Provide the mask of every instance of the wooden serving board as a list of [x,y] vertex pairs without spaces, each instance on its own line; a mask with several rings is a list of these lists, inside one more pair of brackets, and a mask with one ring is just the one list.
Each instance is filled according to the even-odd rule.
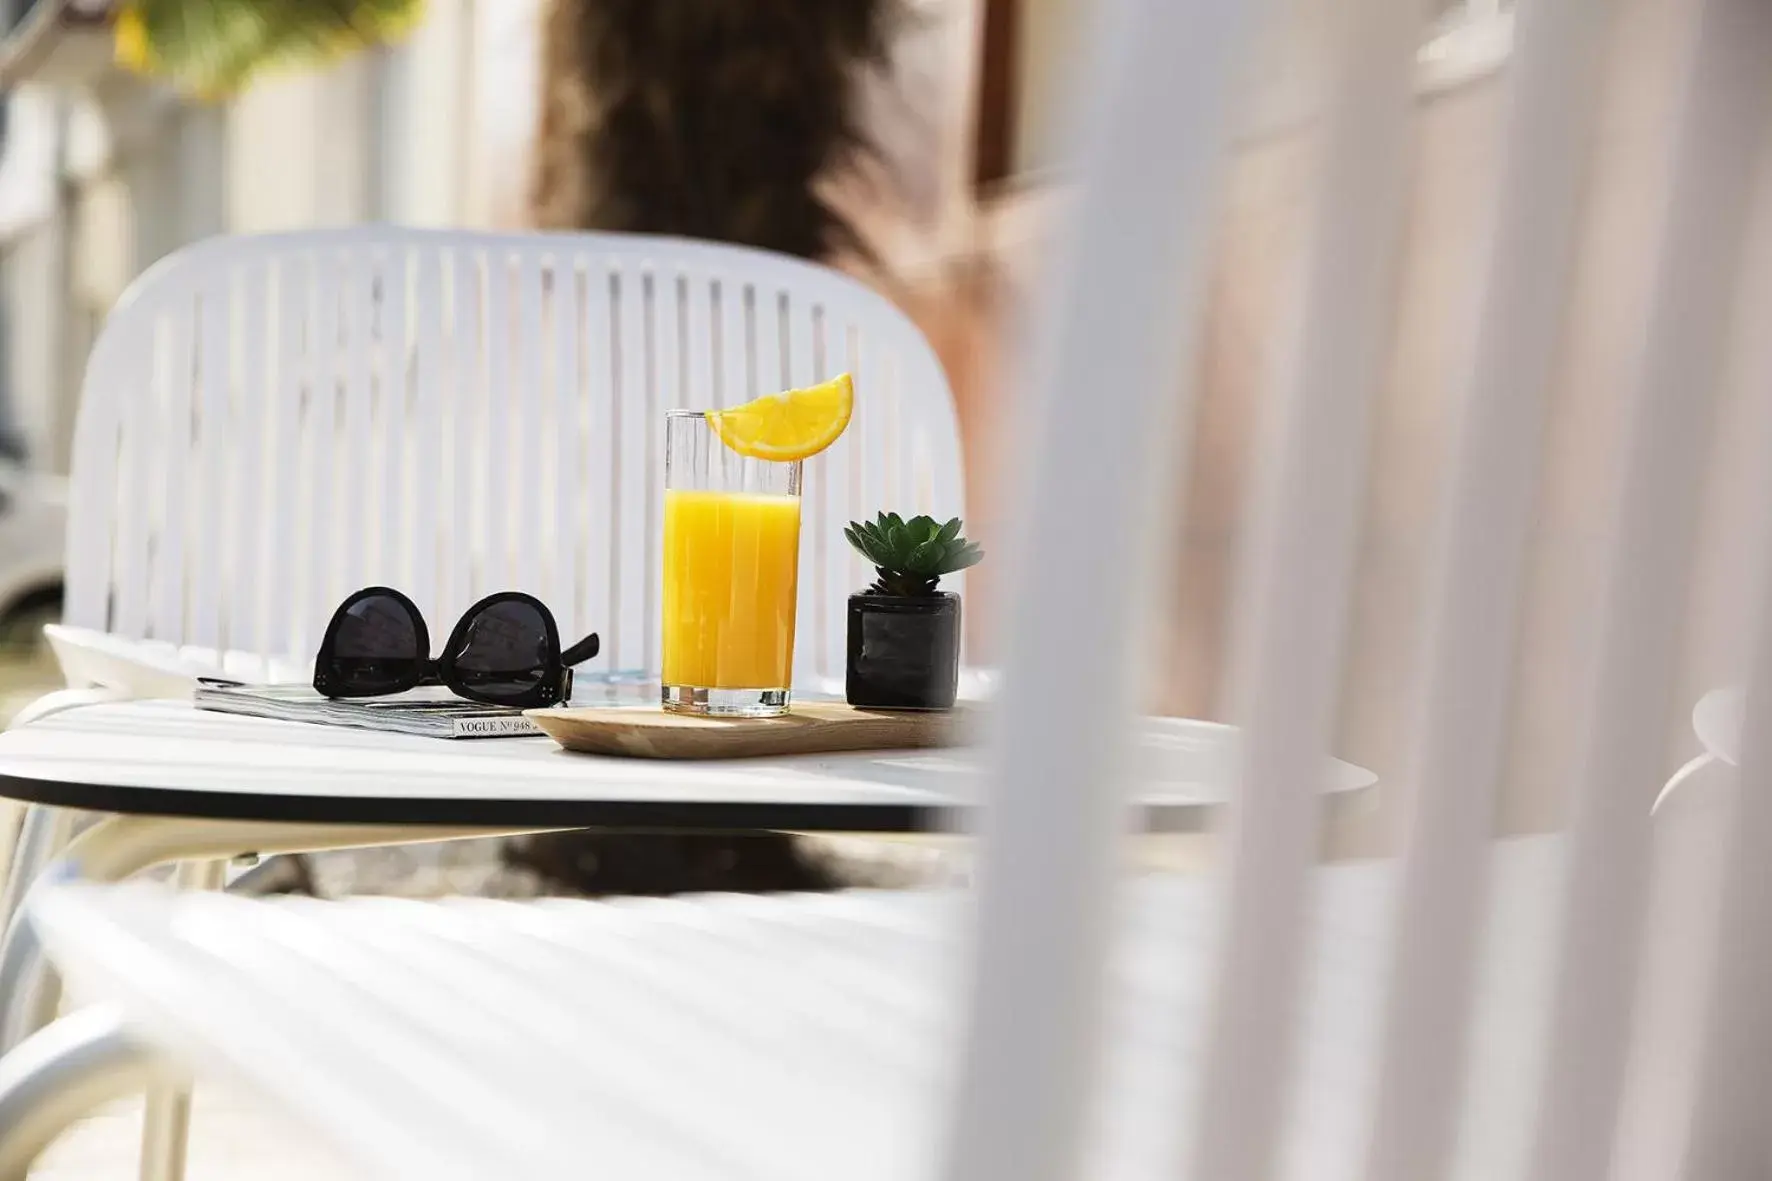
[[527,716],[565,748],[586,753],[656,759],[714,759],[948,746],[960,742],[964,712],[866,711],[839,703],[795,703],[787,715],[773,718],[714,718],[647,709],[609,707],[559,708],[527,711]]

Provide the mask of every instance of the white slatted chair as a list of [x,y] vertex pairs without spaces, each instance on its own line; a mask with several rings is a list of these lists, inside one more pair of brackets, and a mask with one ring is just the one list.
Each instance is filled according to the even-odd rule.
[[[864,566],[841,539],[840,524],[889,504],[957,515],[964,499],[957,422],[947,381],[921,334],[895,307],[850,277],[800,260],[722,244],[626,235],[475,234],[376,227],[206,241],[166,259],[137,281],[111,315],[88,364],[73,457],[65,624],[50,631],[73,687],[26,716],[132,691],[174,692],[204,673],[249,680],[305,680],[327,617],[352,589],[383,582],[408,592],[440,635],[485,592],[526,589],[550,605],[566,635],[603,634],[599,669],[654,675],[658,666],[663,412],[675,406],[720,406],[852,370],[859,390],[856,421],[837,445],[807,464],[796,682],[806,688],[840,683],[845,655],[843,594],[866,583]],[[65,819],[33,809],[12,873],[14,899],[65,838]]]
[[552,1178],[599,1166],[635,1178],[933,1177],[1018,1181],[1175,1176],[1590,1181],[1627,1172],[1650,1131],[1667,1150],[1650,1176],[1761,1177],[1772,1147],[1764,1115],[1772,970],[1772,486],[1756,499],[1753,631],[1740,795],[1716,853],[1716,892],[1676,918],[1714,935],[1715,961],[1646,1008],[1681,1017],[1686,1056],[1670,1071],[1636,1010],[1656,945],[1644,946],[1650,807],[1659,780],[1705,427],[1772,78],[1772,11],[1758,0],[1700,0],[1634,384],[1567,832],[1501,844],[1490,836],[1548,382],[1561,324],[1610,4],[1579,0],[1521,6],[1496,219],[1435,571],[1405,852],[1396,863],[1312,870],[1319,805],[1308,770],[1324,755],[1338,674],[1365,431],[1397,226],[1409,68],[1424,6],[1407,0],[1342,4],[1314,232],[1268,451],[1236,672],[1245,735],[1225,866],[1209,886],[1118,877],[1141,615],[1161,532],[1150,507],[1174,505],[1175,380],[1189,365],[1200,288],[1226,107],[1259,7],[1234,0],[1120,0],[1105,5],[1064,268],[1049,288],[1024,516],[1023,568],[1041,571],[1012,605],[977,893],[628,903],[276,903],[81,887],[45,892],[33,914],[74,982],[117,1007],[42,1033],[0,1083],[0,1177],[14,1176],[63,1116],[52,1104],[114,1093],[155,1061],[238,1078],[269,1097],[376,1177]]
[[405,589],[439,628],[492,589],[527,589],[551,605],[565,633],[603,632],[606,667],[645,672],[657,669],[663,412],[677,406],[722,406],[851,370],[861,391],[853,430],[807,469],[801,677],[841,677],[844,619],[831,606],[863,571],[832,524],[881,503],[958,508],[963,494],[956,418],[947,384],[925,340],[898,310],[856,281],[821,266],[750,249],[682,240],[618,235],[475,234],[376,227],[203,242],[159,264],[134,286],[110,319],[89,363],[75,447],[65,623],[115,636],[170,645],[246,677],[267,676],[281,661],[308,662],[329,613],[349,591],[379,580]]

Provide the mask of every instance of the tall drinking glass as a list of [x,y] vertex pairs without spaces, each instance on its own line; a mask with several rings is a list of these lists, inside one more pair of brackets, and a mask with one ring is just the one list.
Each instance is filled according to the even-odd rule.
[[662,632],[662,705],[669,710],[698,714],[753,717],[785,714],[789,702],[794,643],[800,521],[801,463],[777,463],[744,457],[723,444],[700,411],[667,411]]

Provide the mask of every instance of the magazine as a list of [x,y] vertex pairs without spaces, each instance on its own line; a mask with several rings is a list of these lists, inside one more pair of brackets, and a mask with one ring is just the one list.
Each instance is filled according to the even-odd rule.
[[430,686],[384,697],[343,700],[326,698],[308,685],[251,685],[208,679],[199,681],[193,700],[199,708],[272,719],[351,727],[430,737],[462,739],[541,735],[542,731],[518,709],[484,704],[459,698],[443,686]]

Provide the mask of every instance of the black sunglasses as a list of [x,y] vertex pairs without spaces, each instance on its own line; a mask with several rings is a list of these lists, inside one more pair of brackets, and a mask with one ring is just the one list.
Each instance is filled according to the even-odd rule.
[[353,594],[337,608],[324,634],[315,665],[314,689],[330,698],[371,697],[397,693],[422,685],[442,684],[460,696],[485,703],[522,708],[544,708],[569,699],[573,667],[597,655],[601,643],[595,632],[562,653],[556,621],[544,603],[524,592],[508,591],[486,596],[467,611],[455,627],[440,659],[431,660],[428,629],[418,608],[406,595],[387,587],[368,587]]

